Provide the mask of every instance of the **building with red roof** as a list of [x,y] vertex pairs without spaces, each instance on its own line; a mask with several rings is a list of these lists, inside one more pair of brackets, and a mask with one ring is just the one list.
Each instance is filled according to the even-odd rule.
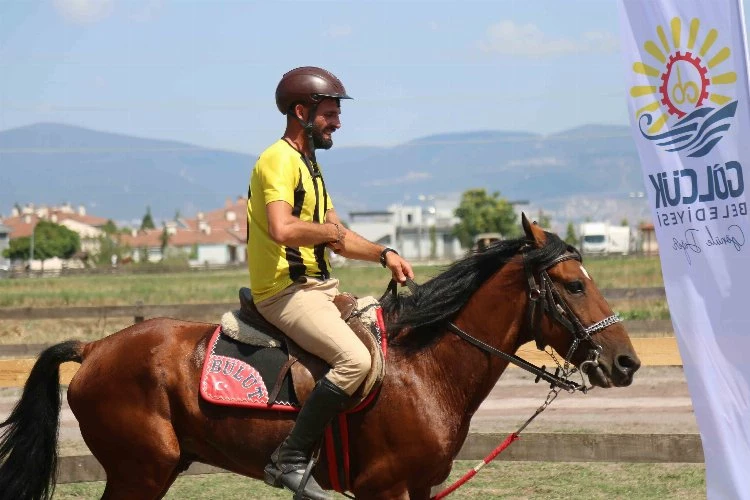
[[170,221],[162,228],[134,231],[129,235],[121,235],[120,244],[129,248],[131,257],[136,261],[146,259],[150,261],[161,261],[164,257],[162,250],[165,230],[167,238],[166,253],[180,253],[188,256],[192,265],[225,265],[246,262],[247,214],[247,198],[240,197],[235,200],[228,199],[223,208],[197,214],[195,218]]
[[80,206],[76,209],[68,203],[61,206],[36,206],[30,203],[22,208],[14,207],[11,216],[0,219],[1,223],[9,229],[9,240],[25,237],[30,237],[39,221],[45,220],[62,225],[75,232],[79,235],[81,242],[81,251],[91,255],[97,254],[100,247],[99,239],[104,233],[101,228],[107,223],[108,219],[87,214],[85,207]]

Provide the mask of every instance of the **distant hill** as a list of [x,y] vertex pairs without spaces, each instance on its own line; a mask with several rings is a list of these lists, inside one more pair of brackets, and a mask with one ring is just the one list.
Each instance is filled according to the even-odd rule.
[[17,202],[23,204],[27,202],[58,204],[67,202],[86,205],[90,213],[121,220],[142,217],[148,204],[156,217],[171,218],[179,209],[184,215],[221,206],[225,198],[244,194],[245,188],[237,191],[238,185],[245,184],[251,159],[242,154],[204,149],[178,142],[153,140],[101,132],[59,124],[39,124],[0,132],[0,210],[6,213]]
[[[351,210],[378,210],[397,202],[415,203],[418,195],[459,196],[462,191],[476,186],[495,191],[512,200],[529,200],[535,209],[542,208],[563,221],[607,216],[641,218],[648,214],[643,199],[628,198],[630,193],[644,191],[641,171],[628,127],[591,125],[547,136],[518,132],[486,131],[440,134],[417,139],[394,147],[366,147],[336,148],[319,154],[328,186],[341,215],[346,217]],[[255,155],[208,149],[173,141],[163,141],[102,132],[67,125],[44,123],[0,132],[0,213],[8,214],[14,203],[60,204],[66,202],[85,204],[91,213],[121,221],[141,218],[148,204],[156,218],[171,218],[178,209],[184,216],[222,206],[227,198],[244,195]]]

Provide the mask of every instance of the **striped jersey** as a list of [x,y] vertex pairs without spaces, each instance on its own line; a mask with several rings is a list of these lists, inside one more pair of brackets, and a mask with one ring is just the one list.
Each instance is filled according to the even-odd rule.
[[258,159],[252,172],[248,192],[248,235],[247,250],[251,289],[254,301],[259,302],[271,297],[304,276],[325,279],[330,278],[330,266],[324,244],[314,246],[292,247],[278,244],[269,236],[266,205],[275,201],[284,201],[292,207],[292,214],[302,220],[317,223],[324,223],[326,211],[334,207],[326,190],[322,175],[318,167],[310,162],[287,142],[281,139],[265,150]]

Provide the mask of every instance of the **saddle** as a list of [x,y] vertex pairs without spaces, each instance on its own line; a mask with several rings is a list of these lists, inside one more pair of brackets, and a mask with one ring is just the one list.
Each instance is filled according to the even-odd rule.
[[[312,391],[317,380],[324,376],[330,368],[326,362],[301,348],[281,331],[262,317],[253,302],[249,288],[241,288],[239,292],[240,309],[225,314],[221,321],[222,333],[238,342],[263,347],[278,347],[287,353],[288,357],[279,370],[274,385],[268,392],[268,403],[276,401],[288,375],[291,376],[293,391],[300,406],[304,404]],[[379,386],[385,375],[384,351],[385,347],[385,331],[378,320],[370,326],[363,318],[369,310],[380,306],[374,298],[368,297],[359,300],[351,294],[343,293],[334,298],[334,303],[340,311],[342,318],[367,348],[370,353],[372,361],[370,372],[352,397],[349,409],[357,407]]]

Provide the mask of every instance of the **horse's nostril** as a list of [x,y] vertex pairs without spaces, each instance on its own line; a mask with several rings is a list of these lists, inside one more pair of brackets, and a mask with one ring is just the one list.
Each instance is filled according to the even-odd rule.
[[632,373],[638,370],[640,366],[640,361],[637,359],[635,359],[628,355],[618,355],[615,360],[616,367],[623,372],[628,372]]

